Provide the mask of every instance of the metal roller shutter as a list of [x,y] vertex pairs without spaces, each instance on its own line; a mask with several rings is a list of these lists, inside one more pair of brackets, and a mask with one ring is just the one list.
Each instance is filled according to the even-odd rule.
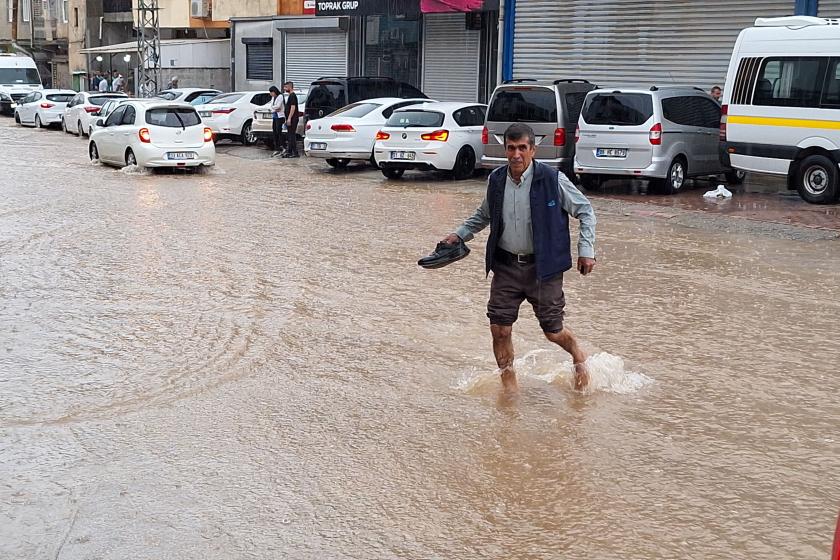
[[819,0],[818,7],[818,17],[831,18],[840,18],[840,0]]
[[273,79],[273,46],[268,42],[267,44],[246,44],[246,79],[251,80],[267,80],[269,81]]
[[424,16],[423,50],[423,70],[422,91],[431,98],[443,101],[476,102],[478,98],[479,82],[479,65],[480,31],[466,29],[465,13],[428,15]]
[[529,0],[515,3],[514,77],[543,79],[584,78],[601,85],[642,84],[674,84],[698,86],[706,89],[715,84],[723,84],[733,46],[741,29],[752,25],[757,17],[775,17],[793,14],[795,0],[743,0],[737,3],[726,0],[698,1],[686,0],[569,0],[562,3],[551,0]]
[[302,32],[286,32],[285,45],[285,80],[294,82],[297,87],[307,87],[314,81],[323,76],[347,76],[347,33],[340,31],[304,31]]

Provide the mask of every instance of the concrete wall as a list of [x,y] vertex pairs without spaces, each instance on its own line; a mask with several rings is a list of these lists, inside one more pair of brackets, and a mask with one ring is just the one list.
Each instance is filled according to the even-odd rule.
[[206,87],[218,89],[224,91],[231,91],[230,76],[230,70],[228,67],[220,68],[190,68],[179,67],[162,69],[161,75],[164,88],[172,76],[177,76],[179,79],[179,87]]
[[227,20],[234,17],[248,17],[271,16],[278,14],[278,0],[213,0],[212,15],[213,20]]
[[[279,31],[274,30],[274,22],[270,19],[255,21],[233,21],[232,47],[234,54],[234,70],[235,74],[232,86],[233,90],[266,90],[272,85],[279,85],[282,76],[281,57],[281,43]],[[242,38],[265,38],[267,37],[273,38],[274,66],[274,78],[269,81],[246,79],[246,45],[242,43]]]

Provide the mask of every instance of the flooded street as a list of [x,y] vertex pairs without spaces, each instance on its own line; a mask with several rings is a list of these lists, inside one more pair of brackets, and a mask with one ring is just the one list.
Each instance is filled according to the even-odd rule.
[[840,500],[840,424],[837,319],[840,309],[840,249],[835,232],[643,204],[628,197],[596,196],[598,266],[592,276],[566,275],[567,320],[591,354],[594,390],[583,396],[571,390],[568,356],[544,339],[527,304],[513,330],[522,395],[513,402],[501,401],[485,312],[489,284],[483,273],[485,231],[467,259],[440,270],[422,270],[415,262],[475,209],[484,193],[483,179],[457,183],[424,173],[389,182],[368,166],[333,172],[320,160],[269,160],[267,150],[220,144],[217,170],[198,175],[125,172],[88,162],[85,141],[56,132],[14,128],[3,118],[0,134],[0,559],[410,559],[827,558]]

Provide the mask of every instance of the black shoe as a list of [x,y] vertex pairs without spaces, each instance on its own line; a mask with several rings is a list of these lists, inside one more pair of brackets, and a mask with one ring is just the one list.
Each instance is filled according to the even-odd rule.
[[440,268],[449,264],[465,258],[471,251],[461,239],[457,242],[452,244],[447,244],[443,242],[438,243],[433,253],[418,260],[418,265],[424,268],[431,269]]
[[291,154],[287,153],[283,153],[280,157],[284,159],[294,157]]

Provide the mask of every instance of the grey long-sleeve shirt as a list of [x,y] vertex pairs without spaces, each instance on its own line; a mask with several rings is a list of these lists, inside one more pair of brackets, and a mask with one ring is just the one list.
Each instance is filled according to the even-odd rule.
[[[533,254],[533,236],[531,224],[530,199],[530,191],[534,166],[533,162],[522,176],[518,185],[508,173],[505,187],[504,200],[502,212],[505,226],[498,245],[506,251],[516,254]],[[578,248],[578,257],[596,258],[594,247],[596,218],[590,202],[562,172],[558,172],[561,205],[567,213],[580,221]],[[455,232],[463,241],[469,241],[479,232],[490,224],[489,204],[486,196],[481,205],[472,216],[465,221]]]

